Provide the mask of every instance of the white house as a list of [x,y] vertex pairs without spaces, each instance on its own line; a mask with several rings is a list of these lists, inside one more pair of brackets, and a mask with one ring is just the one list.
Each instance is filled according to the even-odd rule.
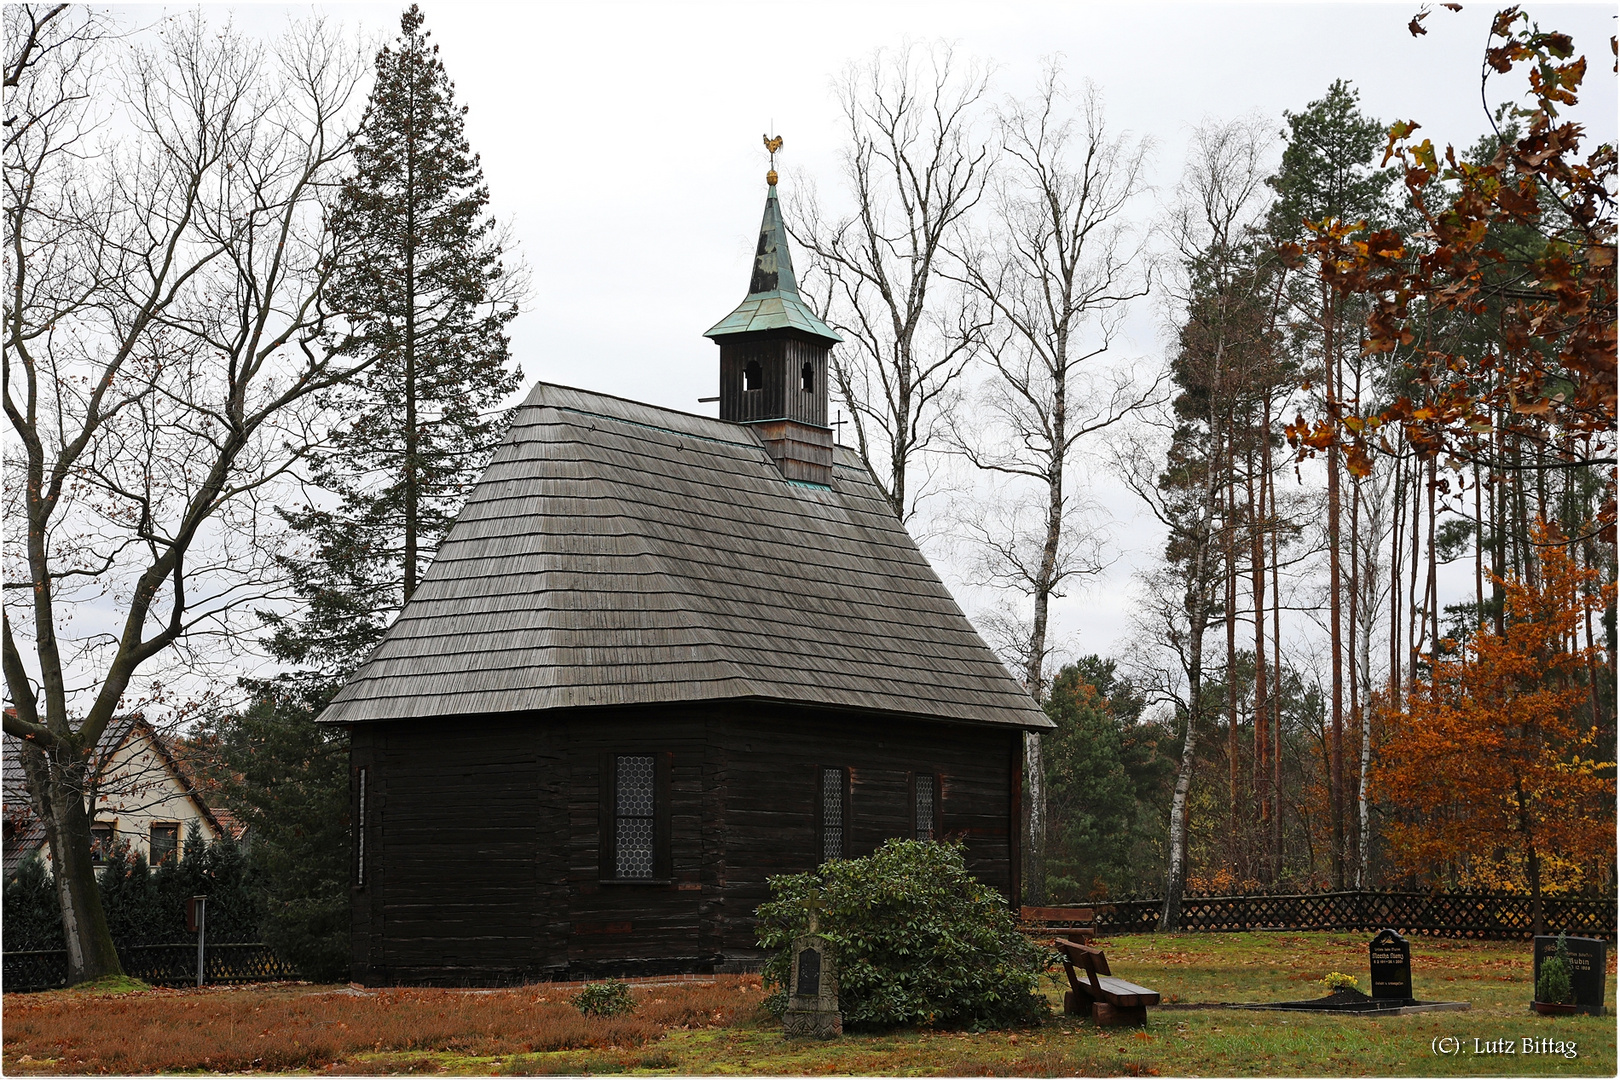
[[[97,751],[92,813],[93,857],[100,863],[115,845],[127,845],[156,865],[178,857],[192,822],[197,823],[205,842],[226,836],[237,839],[242,829],[227,812],[213,810],[202,800],[190,776],[160,734],[137,713],[115,719],[104,734]],[[4,737],[3,786],[4,874],[8,880],[26,855],[44,846],[45,833],[27,793],[23,769],[18,752],[19,740],[7,733]]]

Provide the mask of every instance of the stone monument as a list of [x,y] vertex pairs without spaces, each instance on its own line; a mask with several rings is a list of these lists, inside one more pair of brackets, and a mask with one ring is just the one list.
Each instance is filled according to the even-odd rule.
[[1390,999],[1413,1000],[1410,949],[1409,943],[1392,929],[1383,929],[1369,942],[1370,980],[1370,996],[1375,999]]
[[820,934],[812,932],[799,937],[793,941],[788,1006],[783,1019],[784,1034],[788,1036],[829,1039],[842,1035],[842,1018],[839,1009],[836,955],[832,943]]
[[[1565,940],[1571,966],[1571,980],[1576,1011],[1596,1015],[1604,1015],[1604,1008],[1607,942],[1601,939],[1566,936]],[[1558,936],[1535,936],[1534,941],[1534,957],[1532,987],[1539,980],[1542,962],[1555,953]]]

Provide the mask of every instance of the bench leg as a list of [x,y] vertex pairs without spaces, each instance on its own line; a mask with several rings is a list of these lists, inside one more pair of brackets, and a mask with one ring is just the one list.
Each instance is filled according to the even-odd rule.
[[1092,1019],[1098,1027],[1118,1027],[1127,1026],[1146,1027],[1147,1018],[1145,1006],[1116,1006],[1103,1002],[1093,1002],[1091,1008]]

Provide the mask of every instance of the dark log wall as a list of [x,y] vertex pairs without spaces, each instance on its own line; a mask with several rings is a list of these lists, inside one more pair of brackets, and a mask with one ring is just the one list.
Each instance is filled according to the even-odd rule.
[[[463,718],[356,725],[351,766],[367,769],[367,869],[364,887],[353,891],[354,977],[367,985],[427,982],[485,984],[540,978],[739,968],[758,962],[752,912],[768,895],[768,876],[810,870],[819,862],[819,768],[837,766],[850,770],[849,856],[867,855],[887,838],[908,835],[911,821],[910,776],[919,772],[939,775],[938,830],[965,840],[969,866],[980,878],[1010,894],[1016,829],[1009,829],[1019,734],[1011,731],[742,705],[531,715],[514,719]],[[669,877],[651,882],[604,882],[600,864],[603,765],[613,754],[664,754],[668,769]]]
[[520,981],[552,965],[561,944],[558,913],[566,909],[565,864],[559,826],[566,812],[566,733],[528,720],[500,719],[457,728],[452,738],[440,721],[413,721],[356,727],[351,745],[353,767],[367,767],[367,872],[364,886],[354,892],[355,978],[363,983],[420,982],[480,983]]

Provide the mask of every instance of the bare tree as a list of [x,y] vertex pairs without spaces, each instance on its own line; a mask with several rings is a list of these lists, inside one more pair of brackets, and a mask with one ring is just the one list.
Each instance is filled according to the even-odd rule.
[[837,88],[850,139],[844,155],[844,174],[855,207],[849,215],[828,222],[812,197],[795,204],[789,231],[812,257],[802,285],[825,318],[848,342],[832,353],[831,376],[851,414],[857,447],[897,517],[904,521],[914,512],[919,492],[908,486],[909,471],[940,434],[940,422],[983,326],[977,312],[960,292],[944,297],[940,272],[948,238],[982,197],[989,173],[990,151],[974,134],[978,107],[987,89],[987,74],[977,65],[960,62],[949,46],[876,53],[868,62],[849,66]]
[[[991,370],[974,417],[953,422],[951,442],[976,467],[1007,482],[1003,504],[969,522],[988,584],[1012,589],[1033,603],[1022,647],[1024,685],[1038,700],[1043,694],[1050,603],[1074,576],[1098,573],[1105,566],[1095,536],[1076,535],[1073,525],[1080,501],[1067,486],[1081,440],[1121,420],[1153,399],[1163,378],[1143,383],[1127,369],[1105,367],[1127,304],[1149,291],[1144,248],[1125,215],[1142,188],[1146,143],[1108,132],[1098,91],[1088,84],[1077,99],[1067,93],[1058,64],[1050,60],[1034,99],[1008,102],[998,118],[1004,160],[989,228],[961,257],[961,279],[981,300],[990,318],[981,351]],[[1029,903],[1043,904],[1046,821],[1040,733],[1025,735],[1028,840],[1024,882]]]
[[7,535],[3,658],[10,702],[3,727],[25,743],[21,756],[55,869],[72,982],[120,971],[94,878],[87,797],[93,752],[111,720],[139,696],[161,705],[165,689],[149,671],[170,657],[194,666],[242,627],[233,616],[271,587],[255,501],[319,437],[321,392],[354,374],[321,352],[320,289],[331,266],[323,220],[350,145],[348,115],[365,68],[357,49],[317,23],[292,30],[271,50],[208,26],[200,13],[164,24],[138,45],[100,35],[82,9],[60,14],[8,7],[6,81],[16,81],[7,115],[6,188],[5,410],[16,438],[6,457],[8,511],[26,527]]
[[1231,526],[1223,490],[1236,482],[1233,471],[1237,419],[1248,410],[1243,398],[1253,389],[1249,371],[1269,353],[1264,340],[1271,307],[1266,300],[1264,263],[1252,239],[1264,211],[1261,125],[1251,120],[1222,124],[1207,122],[1195,131],[1168,228],[1177,271],[1167,281],[1179,343],[1175,378],[1181,389],[1167,422],[1174,430],[1167,458],[1133,442],[1119,456],[1125,481],[1169,531],[1165,569],[1154,590],[1155,596],[1179,596],[1179,605],[1161,604],[1163,643],[1177,655],[1185,682],[1183,746],[1170,808],[1165,906],[1160,919],[1161,929],[1178,929],[1186,871],[1186,815],[1200,725],[1205,713],[1204,637],[1221,606],[1223,532]]

